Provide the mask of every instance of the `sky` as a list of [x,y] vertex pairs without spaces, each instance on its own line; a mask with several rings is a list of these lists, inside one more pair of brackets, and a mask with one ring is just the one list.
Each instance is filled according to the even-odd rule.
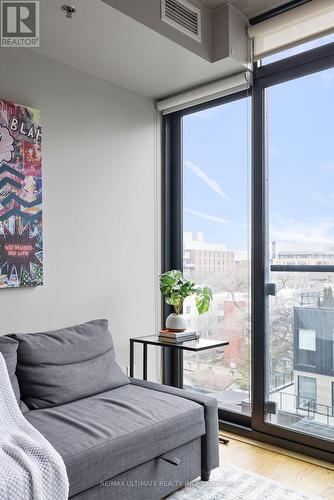
[[[267,146],[269,181],[269,226],[270,240],[278,242],[278,249],[322,250],[334,244],[334,69],[330,69],[272,87],[267,90],[267,127],[268,135]],[[249,239],[250,195],[250,121],[251,105],[249,97],[183,117],[184,207],[184,231],[195,231],[204,232],[204,241],[225,244],[229,249],[240,250],[247,249]],[[308,48],[312,48],[322,41],[308,42]],[[293,55],[298,49],[291,49],[286,55]]]
[[248,157],[249,139],[248,116],[250,112],[250,102],[248,98],[240,100],[183,117],[183,126],[184,192],[184,230],[204,232],[205,241],[225,244],[228,248],[243,249],[247,248],[247,237],[249,194],[249,162]]

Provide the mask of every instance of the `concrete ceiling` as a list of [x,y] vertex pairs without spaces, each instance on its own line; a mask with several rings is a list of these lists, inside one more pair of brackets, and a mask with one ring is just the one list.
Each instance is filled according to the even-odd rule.
[[78,10],[72,19],[67,19],[61,11],[62,0],[44,0],[41,9],[41,47],[37,51],[64,63],[149,97],[157,98],[166,96],[209,81],[240,72],[240,65],[230,58],[212,63],[198,56],[99,0],[72,0]]
[[[288,0],[229,0],[230,5],[231,4],[248,18],[251,18],[275,8],[282,5],[286,4]],[[200,0],[204,5],[208,7],[213,9],[225,4],[225,3],[229,3],[225,0]]]

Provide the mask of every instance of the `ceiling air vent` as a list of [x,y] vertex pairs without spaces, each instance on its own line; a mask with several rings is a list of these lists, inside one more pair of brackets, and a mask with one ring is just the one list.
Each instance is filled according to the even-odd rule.
[[201,42],[201,10],[186,0],[161,0],[161,9],[162,13],[161,16],[162,20],[187,35]]

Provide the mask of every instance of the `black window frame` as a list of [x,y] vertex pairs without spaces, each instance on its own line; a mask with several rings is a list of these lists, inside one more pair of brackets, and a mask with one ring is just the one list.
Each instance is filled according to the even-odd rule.
[[[252,150],[251,201],[251,297],[252,359],[257,361],[251,363],[252,417],[220,409],[218,416],[220,423],[225,429],[275,445],[280,446],[334,463],[333,443],[311,435],[303,434],[264,422],[267,369],[266,371],[266,338],[267,306],[266,283],[269,264],[266,263],[266,196],[265,133],[265,89],[271,86],[334,67],[334,42],[261,67],[254,64],[254,76],[252,90],[239,92],[163,116],[163,165],[162,188],[163,196],[162,267],[164,271],[174,268],[182,269],[183,246],[182,239],[182,116],[233,101],[239,97],[252,96],[252,117],[251,146]],[[163,354],[163,383],[173,384],[183,368],[182,359],[175,359],[169,351]],[[334,272],[334,265],[288,265],[284,266],[271,266],[271,271],[310,272]],[[169,311],[165,305],[163,311],[163,322]]]

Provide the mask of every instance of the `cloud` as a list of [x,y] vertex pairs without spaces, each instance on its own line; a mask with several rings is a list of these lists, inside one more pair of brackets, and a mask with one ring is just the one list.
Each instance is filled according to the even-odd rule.
[[273,222],[270,231],[270,240],[285,243],[289,243],[291,249],[291,244],[294,246],[305,246],[314,248],[316,245],[323,244],[334,244],[334,221],[332,220],[321,219],[302,222],[282,217],[273,217]]
[[210,178],[200,167],[196,165],[192,162],[188,160],[184,162],[186,167],[198,177],[205,183],[214,191],[221,196],[224,200],[229,200],[229,198],[217,182]]
[[186,208],[183,211],[189,214],[193,215],[209,220],[223,224],[230,224],[230,221],[226,219],[209,214],[197,211],[192,209]]
[[326,194],[306,192],[307,196],[318,204],[322,206],[331,208],[334,207],[334,195],[330,194]]

